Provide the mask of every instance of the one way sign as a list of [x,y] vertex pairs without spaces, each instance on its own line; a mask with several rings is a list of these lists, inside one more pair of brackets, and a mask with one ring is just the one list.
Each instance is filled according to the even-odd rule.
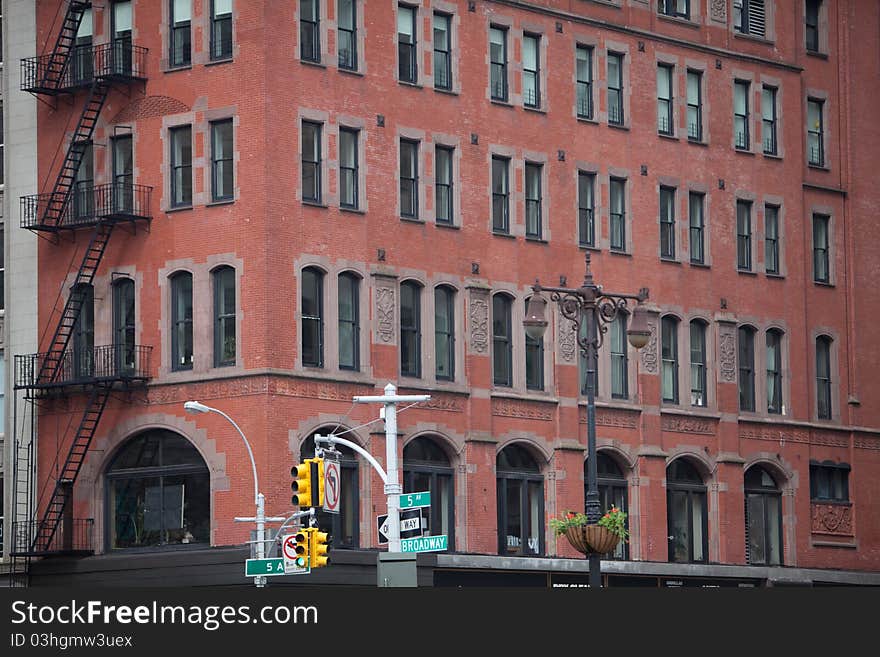
[[[428,528],[428,515],[429,509],[425,507],[400,510],[400,539],[421,537]],[[378,542],[381,546],[389,543],[388,534],[389,527],[387,514],[377,516]]]

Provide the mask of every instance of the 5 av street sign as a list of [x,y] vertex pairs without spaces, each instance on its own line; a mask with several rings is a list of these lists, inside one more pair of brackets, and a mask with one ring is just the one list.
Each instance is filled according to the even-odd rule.
[[407,493],[399,495],[399,508],[402,509],[418,507],[429,507],[431,504],[430,495],[430,491],[425,492]]
[[249,577],[260,576],[268,576],[285,575],[284,558],[269,558],[267,559],[247,559],[245,563],[245,575]]

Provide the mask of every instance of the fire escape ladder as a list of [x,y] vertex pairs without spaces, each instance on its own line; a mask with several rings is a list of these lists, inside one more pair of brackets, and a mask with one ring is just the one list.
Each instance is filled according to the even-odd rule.
[[65,353],[79,316],[83,303],[83,286],[91,285],[113,230],[113,224],[101,222],[95,226],[92,237],[84,255],[60,319],[56,327],[48,350],[45,357],[40,364],[36,383],[52,383],[61,371]]
[[76,480],[109,398],[111,386],[97,385],[91,391],[82,418],[56,482],[53,492],[39,524],[30,551],[36,554],[49,552],[56,533],[72,494],[73,485]]
[[61,86],[74,49],[76,38],[85,10],[90,6],[90,2],[85,2],[78,0],[70,0],[61,28],[52,51],[45,66],[42,77],[41,86],[47,89],[57,89]]
[[77,173],[85,151],[85,145],[91,139],[102,108],[110,89],[106,83],[96,80],[91,87],[88,99],[82,110],[69,146],[40,221],[42,225],[62,228],[64,215],[74,186]]

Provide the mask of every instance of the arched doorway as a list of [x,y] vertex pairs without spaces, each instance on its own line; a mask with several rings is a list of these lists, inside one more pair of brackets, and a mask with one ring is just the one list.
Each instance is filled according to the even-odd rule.
[[668,523],[669,561],[681,563],[704,562],[708,561],[707,510],[707,488],[702,478],[694,466],[684,458],[678,458],[667,467],[667,517]]
[[[343,445],[335,445],[336,450],[340,452],[339,462],[341,483],[340,490],[339,513],[327,513],[320,508],[316,509],[316,517],[319,527],[330,534],[333,547],[351,549],[359,547],[359,502],[358,461],[353,451]],[[333,432],[331,428],[316,430],[303,441],[300,452],[300,463],[309,458],[313,458],[315,446],[314,439],[315,434],[327,435]],[[345,437],[351,440],[351,435]]]
[[170,430],[154,429],[137,435],[126,442],[116,454],[106,471],[106,546],[108,550],[143,548],[157,548],[210,543],[211,511],[211,491],[209,470],[201,455],[186,438]]
[[744,479],[746,538],[746,555],[748,564],[765,565],[783,565],[781,496],[781,492],[775,479],[767,469],[759,465],[754,465],[746,471]]
[[496,472],[499,554],[504,555],[534,556],[544,554],[544,479],[538,464],[529,451],[521,445],[514,444],[508,446],[499,453],[496,460]]
[[448,457],[435,438],[422,435],[406,444],[403,451],[403,472],[404,492],[416,492],[429,491],[431,495],[430,513],[428,520],[428,534],[433,535],[447,535],[449,548],[454,550],[454,472]]

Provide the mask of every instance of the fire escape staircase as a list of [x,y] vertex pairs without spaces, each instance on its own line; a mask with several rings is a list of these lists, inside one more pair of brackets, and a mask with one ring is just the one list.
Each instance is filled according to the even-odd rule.
[[[70,73],[77,31],[90,2],[70,0],[52,53],[22,60],[22,89],[31,93],[55,96],[74,92],[87,85],[88,94],[51,192],[22,198],[22,228],[53,233],[90,226],[93,231],[46,353],[16,355],[15,389],[25,391],[25,398],[31,400],[74,391],[85,392],[86,402],[65,458],[59,451],[54,487],[44,507],[35,487],[36,437],[17,443],[14,464],[14,519],[11,555],[29,560],[34,556],[91,549],[91,519],[75,522],[72,515],[73,488],[115,384],[142,384],[149,379],[151,347],[126,344],[87,348],[85,369],[77,365],[77,353],[71,344],[84,303],[83,289],[92,284],[106,250],[116,220],[150,220],[150,187],[112,184],[87,191],[97,201],[85,222],[72,211],[77,173],[112,85],[145,79],[146,50],[126,42],[94,46],[89,53],[92,63],[88,84]],[[73,524],[78,522],[88,523],[88,537]]]

